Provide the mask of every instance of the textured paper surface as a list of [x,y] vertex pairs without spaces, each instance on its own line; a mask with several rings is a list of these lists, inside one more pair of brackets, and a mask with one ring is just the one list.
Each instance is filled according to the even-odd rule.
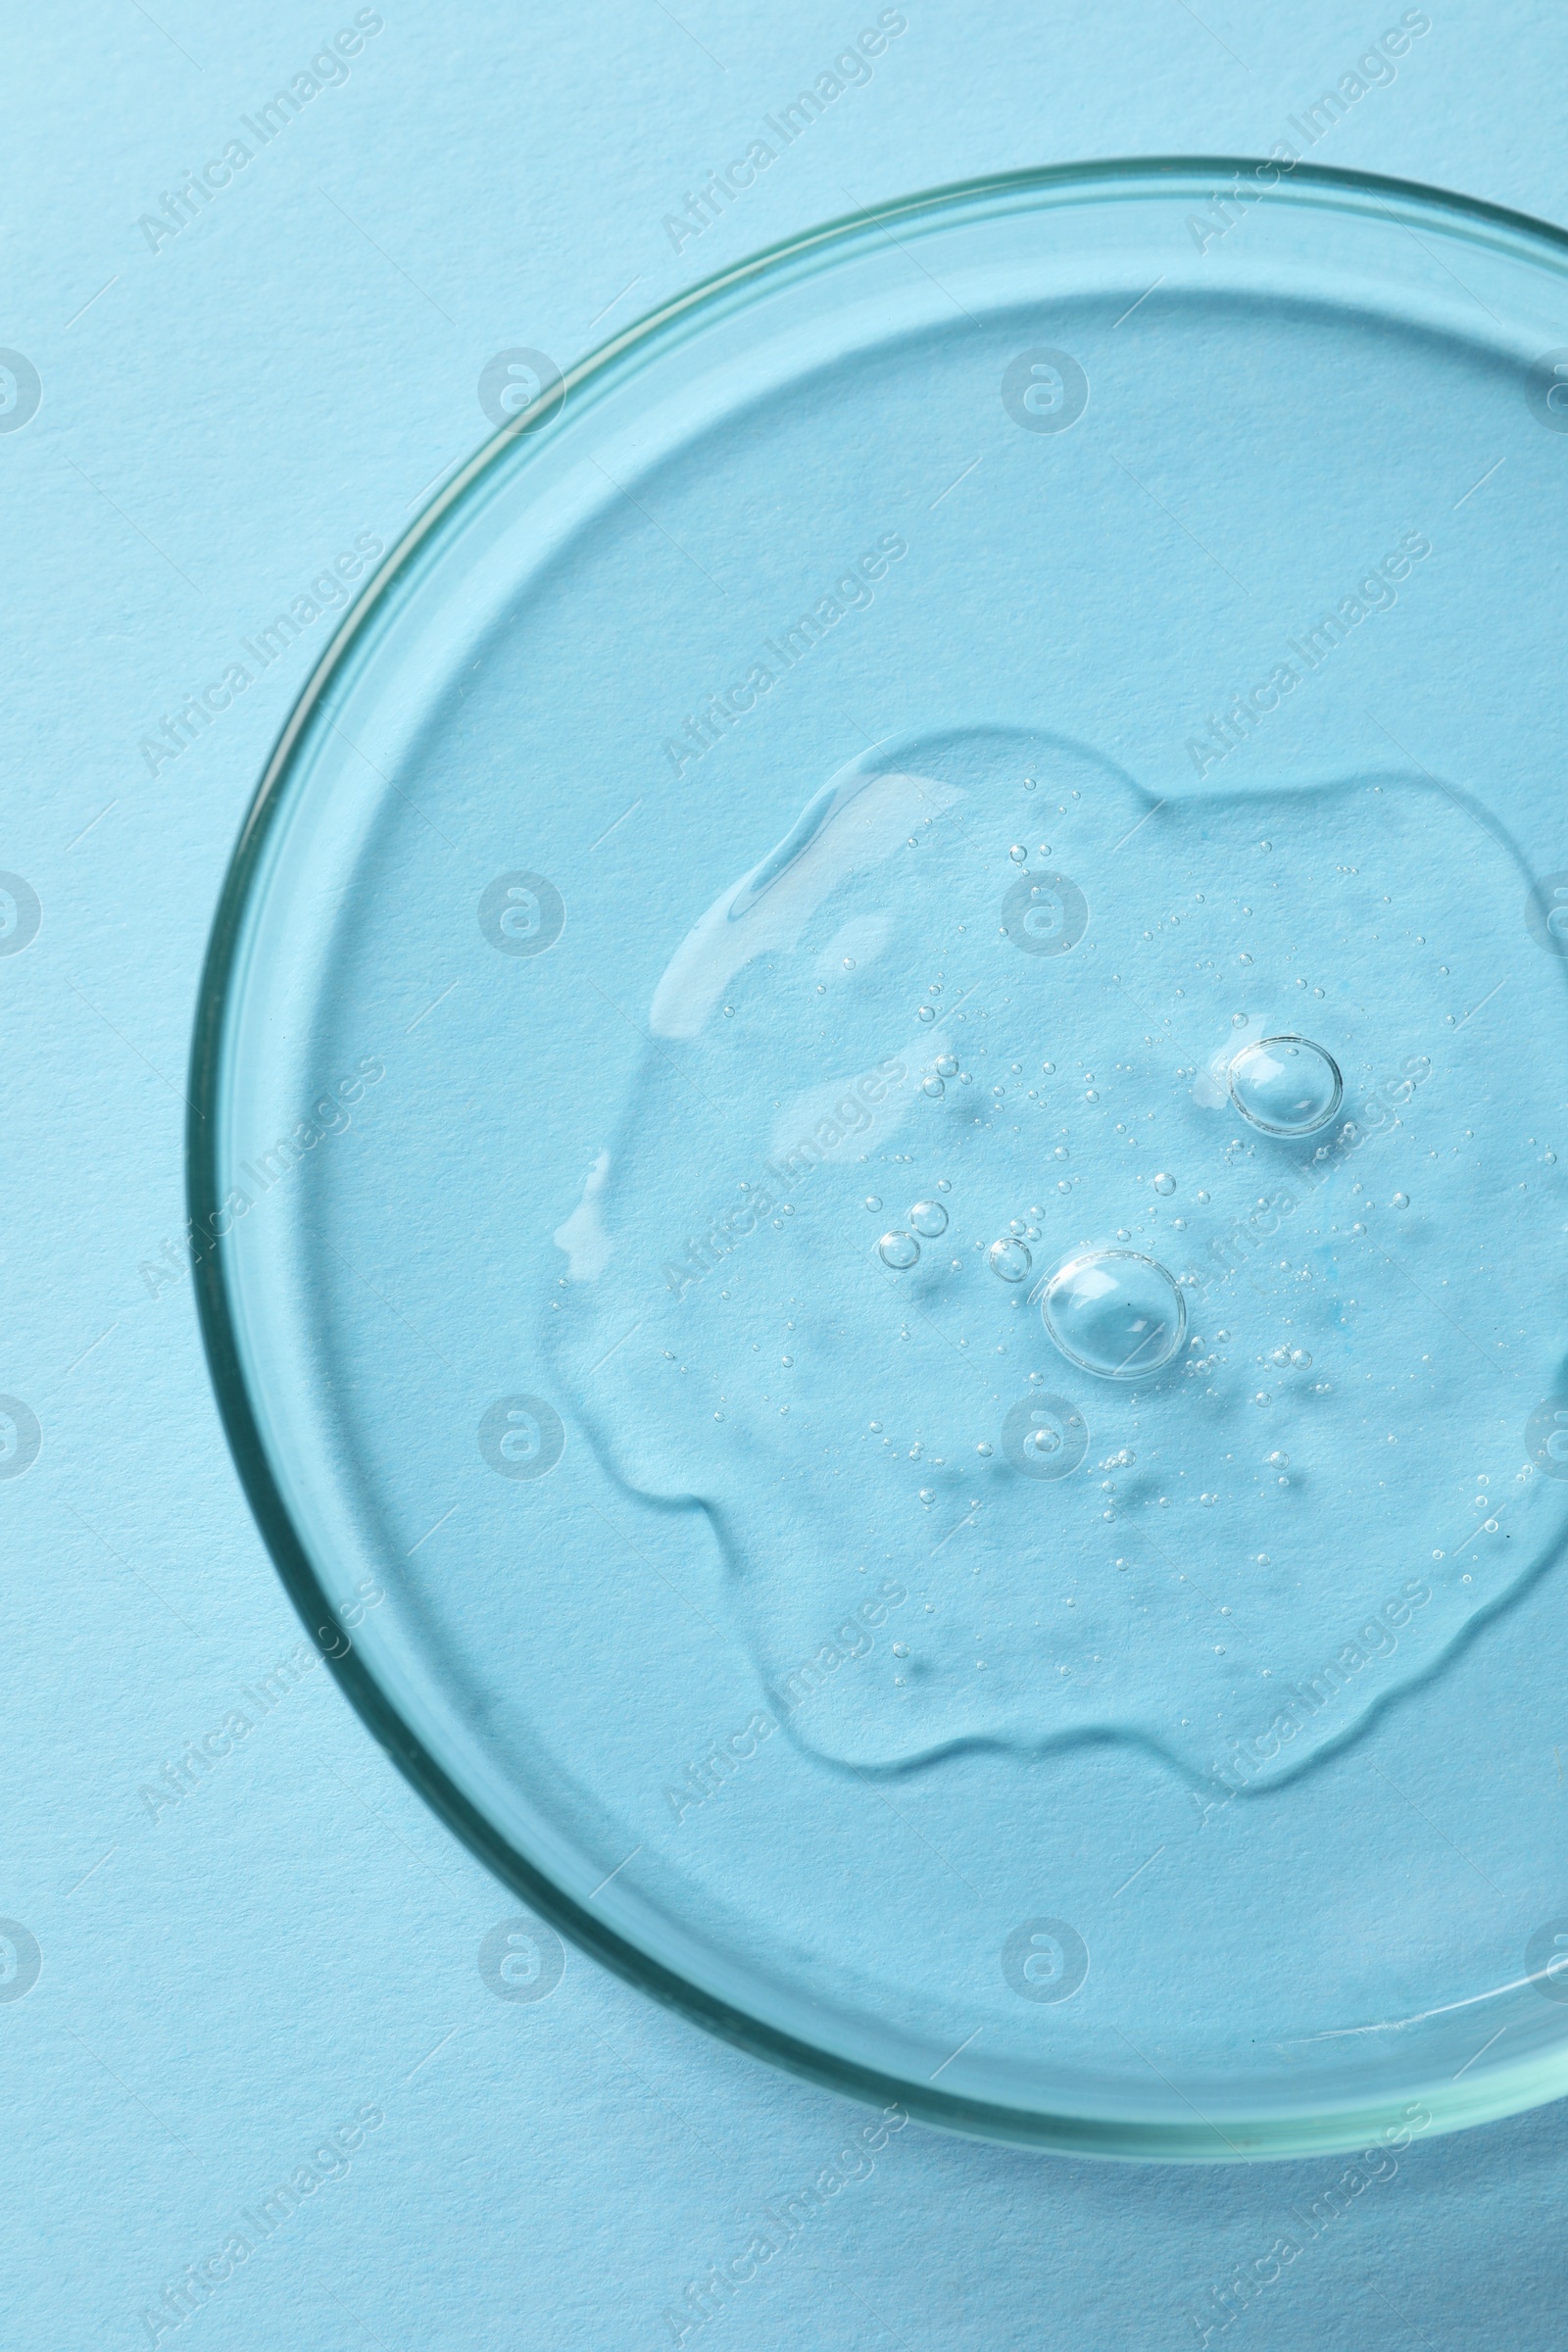
[[[8,547],[8,713],[2,864],[38,895],[38,936],[0,967],[8,1070],[2,1387],[37,1415],[39,1458],[0,1494],[7,1631],[3,1738],[9,1825],[0,1889],[10,1955],[0,2010],[9,2334],[25,2345],[569,2346],[1177,2345],[1202,2336],[1276,2346],[1557,2341],[1555,2241],[1568,2159],[1557,2112],[1381,2159],[1324,2220],[1341,2163],[1180,2174],[1037,2160],[906,2128],[869,2145],[862,2113],[711,2044],[567,1952],[564,1970],[383,1762],[308,1653],[245,1512],[216,1423],[179,1259],[184,1066],[192,999],[217,887],[256,776],[367,543],[392,543],[434,482],[486,435],[498,355],[542,351],[564,365],[640,310],[754,247],[891,193],[1012,166],[1135,152],[1264,153],[1337,89],[1310,153],[1565,218],[1562,24],[1546,9],[1436,8],[1390,78],[1355,65],[1399,10],[909,8],[864,76],[832,64],[877,11],[609,8],[528,24],[505,10],[281,11],[233,28],[178,4],[45,13],[13,34],[4,342],[38,374],[38,413],[0,440]],[[689,200],[822,74],[842,89],[726,207]],[[746,2251],[792,2198],[799,2224],[765,2262]],[[1244,2268],[1254,2303],[1228,2327],[1213,2295]]]

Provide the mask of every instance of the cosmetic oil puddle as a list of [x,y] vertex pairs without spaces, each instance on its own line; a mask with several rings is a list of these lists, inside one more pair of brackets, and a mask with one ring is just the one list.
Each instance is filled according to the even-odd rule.
[[[672,940],[639,1078],[580,1204],[559,1203],[568,1266],[544,1320],[557,1374],[604,1466],[631,1497],[707,1515],[725,1566],[723,1597],[796,1738],[844,1766],[900,1768],[975,1741],[1027,1750],[1106,1735],[1153,1743],[1190,1774],[1269,1787],[1436,1666],[1463,1629],[1561,1550],[1568,1489],[1525,1436],[1532,1409],[1564,1387],[1568,1192],[1548,1143],[1568,1087],[1563,962],[1536,952],[1518,917],[1528,879],[1513,853],[1428,781],[1394,775],[1243,796],[1200,792],[1156,805],[1091,751],[1036,732],[974,726],[883,746],[831,778],[779,842]],[[899,1641],[866,1654],[842,1629],[886,1585],[906,1592]]]

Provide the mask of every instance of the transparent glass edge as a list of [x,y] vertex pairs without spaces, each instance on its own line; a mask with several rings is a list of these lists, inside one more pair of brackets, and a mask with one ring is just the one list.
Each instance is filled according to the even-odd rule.
[[[497,1879],[621,1979],[728,2042],[824,2087],[873,2105],[901,2104],[914,2119],[992,2142],[1135,2162],[1240,2162],[1350,2152],[1402,2119],[1413,2099],[1405,2091],[1365,2104],[1185,2122],[1004,2108],[886,2075],[784,2034],[662,1967],[579,1907],[493,1829],[399,1715],[336,1622],[323,1580],[301,1544],[260,1433],[241,1363],[225,1244],[220,1240],[197,1259],[195,1284],[202,1340],[226,1438],[254,1519],[300,1619],[367,1728],[434,1811]],[[191,1049],[186,1130],[187,1210],[202,1231],[220,1203],[219,1157],[228,1019],[252,893],[303,742],[331,687],[425,544],[477,488],[488,486],[533,421],[527,409],[478,449],[416,517],[349,611],[286,718],[248,809],[222,885],[200,981]],[[564,371],[565,399],[674,327],[707,323],[759,282],[809,270],[897,224],[930,229],[961,209],[976,220],[1053,198],[1143,196],[1260,168],[1265,158],[1180,156],[1055,166],[958,182],[851,213],[755,254],[649,312]],[[1299,163],[1270,186],[1271,198],[1379,216],[1400,225],[1394,204],[1429,222],[1434,209],[1455,232],[1568,274],[1568,232],[1503,207],[1400,179]],[[1417,2094],[1438,2133],[1500,2119],[1568,2094],[1568,2045],[1546,2055]]]

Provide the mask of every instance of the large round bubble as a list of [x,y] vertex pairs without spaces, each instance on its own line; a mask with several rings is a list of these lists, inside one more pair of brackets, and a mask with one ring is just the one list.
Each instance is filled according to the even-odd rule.
[[1074,1256],[1048,1280],[1041,1295],[1042,1315],[1048,1332],[1069,1361],[1100,1378],[1133,1381],[1158,1373],[1180,1352],[1185,1335],[1186,1311],[1181,1290],[1166,1268],[1139,1252],[1107,1249]]
[[1312,1134],[1332,1120],[1341,1105],[1344,1091],[1341,1071],[1330,1053],[1304,1037],[1287,1035],[1267,1038],[1241,1049],[1229,1066],[1229,1087],[1234,1104],[1251,1124],[1269,1135],[1292,1138]]

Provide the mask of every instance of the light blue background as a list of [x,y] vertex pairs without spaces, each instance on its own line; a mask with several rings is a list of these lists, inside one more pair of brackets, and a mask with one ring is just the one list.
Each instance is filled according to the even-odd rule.
[[[44,1426],[39,1462],[0,1493],[5,1822],[0,1907],[42,1946],[40,1981],[0,2014],[6,2340],[40,2352],[147,2343],[140,2312],[363,2103],[386,2122],[168,2342],[214,2347],[656,2347],[675,2340],[662,2314],[836,2154],[860,2115],[710,2041],[570,1953],[560,1989],[535,2006],[493,1999],[475,1968],[481,1936],[515,1908],[411,1795],[319,1671],[307,1677],[193,1793],[150,1819],[138,1792],[186,1742],[217,1727],[300,1635],[241,1501],[209,1396],[187,1283],[151,1298],[136,1268],[181,1226],[184,1067],[195,982],[218,885],[262,760],[330,624],[319,621],[194,745],[151,775],[138,744],[361,531],[393,541],[441,476],[489,433],[474,387],[492,353],[524,344],[565,363],[684,283],[850,205],[1007,167],[1135,152],[1263,153],[1401,12],[1397,7],[1128,0],[1076,12],[1028,0],[907,0],[908,30],[721,220],[675,253],[662,220],[878,12],[643,0],[560,14],[387,2],[382,32],[187,228],[153,252],[135,223],[356,15],[283,4],[231,27],[188,0],[75,2],[10,26],[1,333],[43,376],[40,414],[0,445],[7,610],[0,866],[27,876],[45,909],[38,940],[0,966],[6,1072],[0,1390],[25,1397]],[[911,2128],[687,2345],[1161,2347],[1199,2341],[1187,2317],[1342,2170],[1336,2163],[1174,2173],[1025,2157]],[[1558,2344],[1568,2124],[1560,2108],[1457,2139],[1418,2141],[1223,2337],[1261,2346]],[[1568,23],[1556,9],[1433,3],[1431,33],[1317,145],[1313,160],[1423,179],[1568,220]]]

